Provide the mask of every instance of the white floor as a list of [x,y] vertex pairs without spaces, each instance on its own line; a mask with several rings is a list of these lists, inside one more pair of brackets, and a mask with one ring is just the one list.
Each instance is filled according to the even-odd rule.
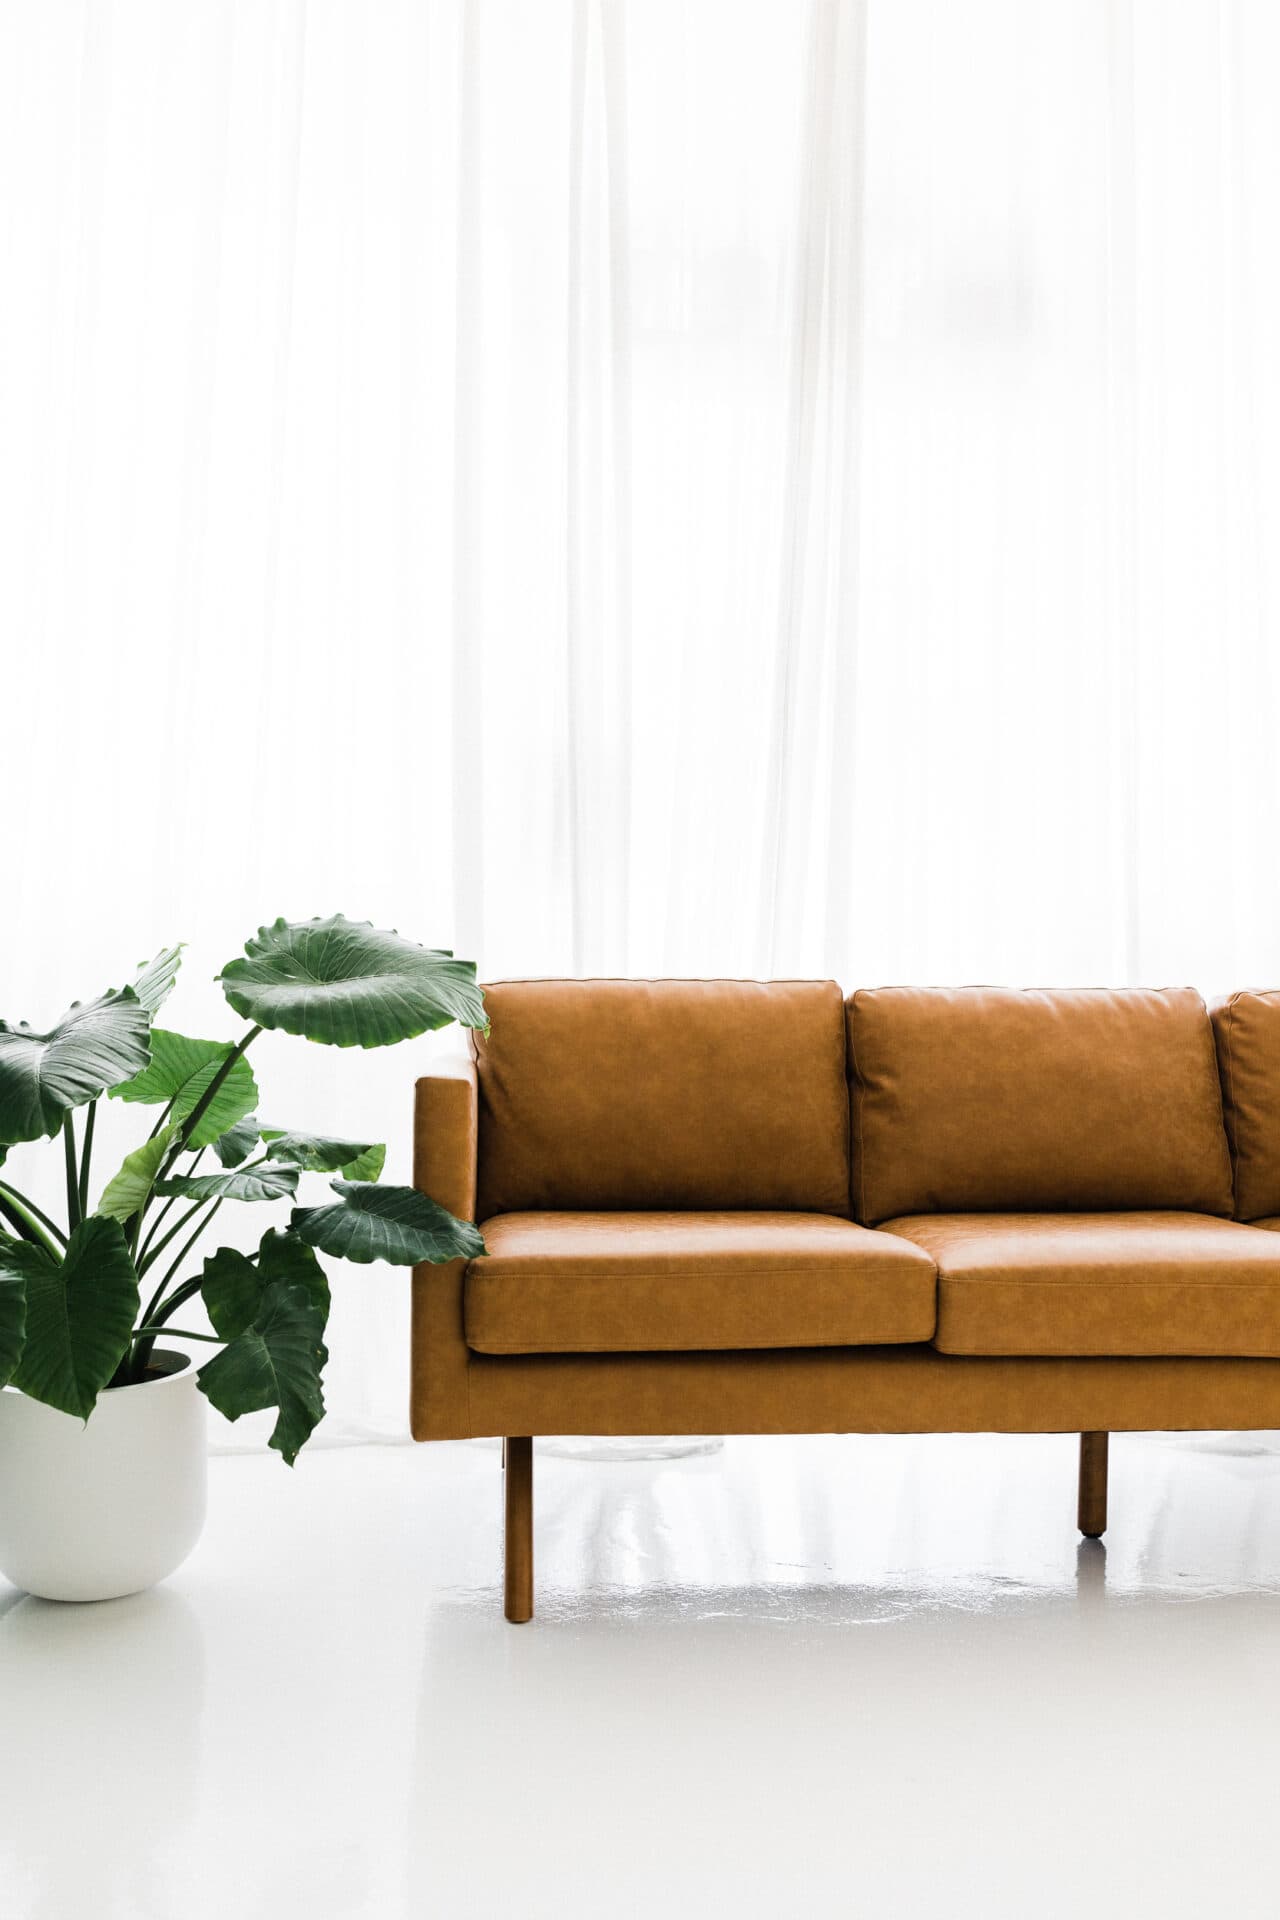
[[929,1916],[1268,1916],[1280,1911],[1280,1457],[1239,1438],[1113,1440],[1111,1530],[1105,1553],[1074,1533],[1074,1442],[1065,1438],[732,1439],[716,1458],[648,1466],[536,1459],[538,1617],[520,1629],[500,1618],[499,1456],[483,1444],[313,1452],[292,1475],[272,1458],[214,1460],[208,1533],[187,1567],[156,1593],[94,1607],[57,1607],[0,1588],[0,1913],[4,1920],[241,1920],[488,1920],[508,1916]]

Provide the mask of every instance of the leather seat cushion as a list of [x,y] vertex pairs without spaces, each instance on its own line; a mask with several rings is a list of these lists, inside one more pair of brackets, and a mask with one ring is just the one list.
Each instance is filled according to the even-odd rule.
[[934,1344],[941,1352],[971,1355],[1072,1356],[1280,1356],[1280,1241],[1273,1233],[1211,1216],[1166,1212],[1086,1214],[909,1216],[888,1222],[883,1230],[929,1252],[938,1269],[938,1321]]
[[482,1228],[488,1252],[469,1264],[465,1285],[465,1335],[471,1349],[491,1354],[721,1350],[928,1342],[935,1324],[935,1271],[932,1257],[905,1239],[874,1232],[835,1216],[778,1212],[525,1212],[492,1218]]

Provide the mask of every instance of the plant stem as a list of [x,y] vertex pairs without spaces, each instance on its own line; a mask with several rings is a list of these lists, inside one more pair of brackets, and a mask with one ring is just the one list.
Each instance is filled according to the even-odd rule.
[[151,1227],[137,1257],[136,1262],[139,1272],[143,1271],[155,1237],[168,1214],[177,1204],[179,1196],[174,1195],[167,1198]]
[[[145,1257],[139,1256],[136,1265],[140,1276],[152,1266],[168,1244],[182,1231],[184,1227],[208,1202],[207,1198],[195,1200],[178,1218],[163,1236],[150,1249]],[[159,1226],[159,1216],[155,1225]]]
[[0,1194],[0,1213],[13,1227],[23,1241],[40,1247],[56,1261],[60,1258],[58,1249],[22,1206]]
[[145,1335],[153,1337],[163,1333],[169,1337],[173,1337],[207,1342],[213,1344],[225,1344],[220,1336],[173,1328],[164,1324],[139,1328],[139,1336]]
[[161,1302],[157,1302],[145,1317],[155,1325],[163,1325],[171,1314],[201,1291],[202,1283],[202,1276],[196,1276],[183,1283],[170,1295]]
[[[154,1197],[155,1181],[162,1176],[158,1172],[147,1190],[141,1205],[126,1223],[126,1231],[129,1241],[130,1253],[139,1274],[144,1271],[144,1262],[147,1250],[161,1222],[175,1203],[177,1196],[170,1197],[153,1223],[147,1239],[147,1246],[139,1254],[139,1247],[145,1215]],[[148,1139],[155,1139],[158,1128],[152,1131]],[[198,1152],[192,1168],[198,1164],[200,1156]]]
[[82,1148],[79,1184],[79,1210],[82,1219],[88,1214],[88,1195],[91,1161],[96,1119],[97,1103],[96,1099],[88,1104]]
[[[180,1196],[173,1195],[168,1198],[153,1222],[136,1262],[139,1272],[145,1271],[156,1235],[167,1215],[177,1203]],[[207,1148],[200,1148],[196,1153],[186,1177],[193,1176]],[[155,1251],[159,1251],[165,1242],[162,1241]]]
[[64,1116],[63,1129],[64,1151],[69,1228],[73,1232],[80,1226],[82,1218],[79,1193],[79,1179],[77,1166],[73,1112],[69,1109]]
[[186,1257],[191,1248],[209,1224],[221,1205],[223,1197],[219,1196],[213,1203],[205,1219],[197,1224],[195,1230],[183,1246],[167,1271],[161,1283],[160,1291],[163,1292]]
[[[215,1215],[223,1201],[218,1197],[203,1220],[198,1221],[192,1234],[184,1244],[161,1280],[143,1317],[144,1326],[151,1326],[158,1317],[163,1318],[161,1303],[167,1287],[190,1250]],[[155,1336],[135,1336],[130,1371],[135,1381],[144,1378]],[[170,1311],[177,1303],[177,1294],[170,1304]],[[193,1294],[197,1283],[189,1283]]]
[[0,1211],[13,1224],[24,1239],[43,1245],[57,1258],[57,1251],[35,1224],[40,1222],[65,1248],[68,1236],[29,1199],[5,1182],[0,1182]]
[[261,1026],[255,1024],[229,1054],[213,1077],[194,1108],[183,1124],[177,1140],[162,1169],[161,1177],[166,1177],[176,1160],[185,1149],[190,1138],[238,1060],[243,1056],[249,1046],[262,1030]]

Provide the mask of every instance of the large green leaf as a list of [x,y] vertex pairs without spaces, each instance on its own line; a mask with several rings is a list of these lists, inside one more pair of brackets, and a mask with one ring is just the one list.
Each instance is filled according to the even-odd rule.
[[462,1221],[413,1188],[333,1180],[331,1188],[343,1197],[339,1203],[317,1208],[294,1208],[290,1224],[303,1240],[329,1254],[363,1264],[378,1261],[399,1265],[477,1257],[485,1252],[483,1239],[475,1225]]
[[397,1043],[456,1021],[471,1028],[488,1026],[473,963],[456,960],[450,953],[426,949],[396,934],[338,916],[291,924],[281,918],[246,943],[246,958],[229,961],[220,977],[227,998],[234,1010],[260,1026],[280,1030],[326,1044],[369,1048]]
[[[195,1039],[162,1029],[153,1029],[151,1036],[152,1059],[146,1070],[113,1090],[112,1097],[128,1102],[163,1105],[172,1102],[172,1118],[180,1123],[191,1114],[233,1048],[232,1043]],[[243,1056],[238,1058],[186,1144],[197,1149],[211,1144],[257,1105],[258,1089],[251,1069]]]
[[26,1317],[26,1280],[28,1257],[36,1251],[28,1243],[11,1239],[0,1232],[0,1388],[8,1382],[17,1364],[22,1349]]
[[176,1123],[171,1123],[126,1157],[121,1167],[105,1187],[94,1211],[98,1214],[126,1222],[144,1206],[177,1129]]
[[251,1202],[268,1202],[288,1197],[296,1192],[299,1171],[296,1166],[285,1166],[268,1163],[207,1175],[170,1177],[157,1182],[155,1190],[158,1195],[184,1197],[199,1201],[215,1198],[225,1198]]
[[214,1141],[214,1150],[221,1164],[228,1169],[239,1166],[257,1146],[260,1138],[260,1124],[256,1113],[250,1113],[237,1122]]
[[263,1128],[260,1136],[268,1146],[272,1159],[296,1165],[303,1171],[341,1172],[346,1179],[360,1181],[376,1181],[385,1163],[386,1148],[384,1143],[367,1143],[289,1130]]
[[215,1332],[224,1340],[235,1339],[253,1323],[261,1309],[266,1289],[277,1283],[303,1285],[322,1314],[322,1330],[331,1307],[328,1281],[313,1250],[290,1231],[271,1229],[263,1237],[255,1259],[231,1248],[220,1248],[204,1262],[201,1290],[204,1304]]
[[51,1031],[36,1034],[24,1022],[12,1027],[0,1020],[0,1141],[10,1144],[56,1134],[62,1124],[64,1114],[137,1075],[149,1063],[149,1015],[132,987],[108,992],[89,1004],[75,1003]]
[[276,1282],[266,1289],[253,1324],[232,1340],[215,1358],[199,1369],[196,1380],[212,1404],[231,1422],[250,1412],[276,1407],[279,1416],[268,1443],[291,1465],[324,1413],[321,1373],[328,1356],[323,1340],[324,1314],[306,1286]]
[[181,962],[182,942],[159,952],[151,962],[142,965],[133,985],[135,992],[152,1019],[173,989]]
[[223,1341],[235,1338],[250,1325],[260,1306],[263,1287],[258,1267],[253,1259],[237,1249],[222,1246],[204,1259],[201,1287],[202,1298],[214,1331]]
[[72,1234],[64,1260],[58,1264],[41,1248],[27,1246],[20,1257],[6,1247],[6,1258],[24,1260],[27,1302],[26,1340],[12,1383],[31,1397],[68,1414],[87,1419],[101,1390],[108,1384],[129,1344],[139,1305],[137,1277],[119,1221],[92,1215]]

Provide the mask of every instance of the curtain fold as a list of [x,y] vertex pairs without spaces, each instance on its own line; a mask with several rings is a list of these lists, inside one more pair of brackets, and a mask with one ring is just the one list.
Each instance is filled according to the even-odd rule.
[[[193,1033],[227,1030],[213,973],[262,919],[342,909],[476,956],[484,973],[815,973],[875,981],[1269,984],[1280,948],[1276,530],[1280,525],[1280,118],[1280,14],[1263,0],[981,0],[959,9],[934,0],[545,0],[197,0],[56,1],[0,9],[0,620],[9,679],[4,751],[9,790],[2,1015],[42,1021],[177,936],[191,943],[176,1021]],[[434,1042],[358,1059],[271,1038],[260,1049],[267,1117],[390,1138],[389,1178],[407,1177],[409,1086]],[[333,1330],[332,1432],[392,1435],[403,1429],[404,1282],[381,1270],[341,1277]]]
[[626,70],[621,11],[598,0],[574,0],[570,107],[566,318],[565,671],[567,713],[565,767],[571,973],[597,971],[628,946],[631,789],[631,523],[630,263],[626,130]]

